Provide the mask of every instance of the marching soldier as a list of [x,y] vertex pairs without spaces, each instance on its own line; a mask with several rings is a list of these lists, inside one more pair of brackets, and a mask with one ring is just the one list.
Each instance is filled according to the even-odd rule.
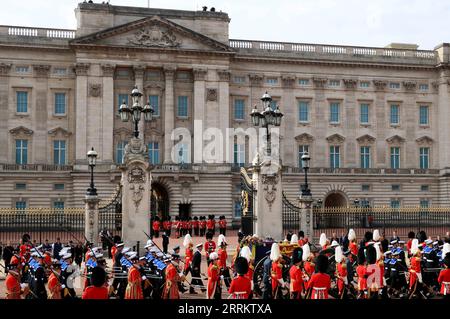
[[191,265],[193,257],[193,242],[191,236],[188,234],[186,234],[184,238],[183,245],[185,248],[185,259],[183,273],[184,271],[185,276],[192,270],[191,267]]
[[356,269],[356,272],[358,277],[357,286],[358,294],[357,299],[366,299],[367,295],[367,290],[366,261],[364,249],[362,246],[358,251],[357,255],[358,259],[357,261],[358,265]]
[[315,265],[313,261],[313,255],[310,250],[310,246],[308,242],[303,245],[303,254],[302,258],[304,263],[303,262],[304,274],[305,276],[307,281],[310,279],[313,274],[315,270]]
[[311,278],[308,284],[308,294],[310,297],[310,299],[328,299],[328,291],[330,290],[331,282],[331,278],[326,272],[328,268],[328,258],[324,255],[319,255],[316,259],[317,271]]
[[[110,292],[112,293],[116,292],[117,296],[121,299],[123,299],[125,294],[125,291],[127,283],[125,278],[117,278],[117,276],[115,276],[113,280],[112,287],[111,285]],[[117,251],[114,257],[114,262],[113,266],[114,272],[122,273],[123,269],[122,268],[121,260],[124,256],[124,244],[125,243],[121,242],[116,244]]]
[[219,263],[219,267],[221,271],[221,274],[224,278],[224,282],[227,288],[229,288],[231,280],[230,279],[230,274],[229,269],[227,266],[227,261],[228,255],[226,250],[227,246],[226,239],[224,235],[219,235],[218,241],[219,251],[218,249]]
[[245,276],[251,281],[252,287],[252,291],[253,289],[253,276],[254,272],[253,259],[251,251],[249,247],[250,246],[243,246],[240,251],[240,256],[245,258],[247,260],[248,266],[248,271],[246,275]]
[[208,268],[208,272],[207,273],[208,277],[207,288],[207,293],[206,295],[207,299],[221,299],[221,279],[220,270],[218,262],[219,262],[219,258],[218,253],[214,252],[210,254],[210,256],[211,262]]
[[34,256],[36,262],[36,266],[34,270],[33,271],[33,283],[32,288],[33,296],[38,299],[43,299],[43,300],[47,299],[47,292],[45,286],[46,282],[47,284],[47,279],[44,267],[44,256],[39,252],[40,253],[36,252],[35,251]]
[[289,272],[290,282],[290,299],[297,299],[297,300],[301,299],[301,295],[304,287],[303,276],[302,269],[301,271],[302,263],[303,252],[302,248],[294,248],[292,256],[292,265]]
[[224,235],[224,236],[226,235],[226,231],[227,223],[226,219],[224,215],[223,215],[219,217],[219,228],[220,234]]
[[106,278],[107,278],[105,270],[102,268],[97,266],[92,269],[91,278],[91,285],[84,291],[82,295],[82,299],[99,299],[104,300],[108,299],[108,289],[106,283]]
[[56,259],[54,259],[51,266],[53,270],[52,271],[49,276],[48,280],[48,284],[49,298],[47,299],[62,299],[62,295],[61,294],[62,290],[62,286],[60,280],[61,270],[61,266],[60,262]]
[[186,279],[185,278],[184,274],[178,272],[179,263],[180,259],[180,255],[174,254],[172,256],[172,262],[170,262],[170,259],[166,259],[167,266],[165,269],[165,282],[163,291],[162,295],[162,299],[180,299],[178,287],[178,283]]
[[[62,285],[63,290],[62,297],[64,299],[77,298],[73,283],[74,280],[75,268],[73,265],[72,253],[67,252],[61,255],[62,263],[61,267],[62,269],[62,281],[63,287]],[[63,249],[61,252],[68,251]]]
[[342,249],[339,245],[335,250],[336,272],[337,283],[338,291],[339,298],[342,299],[344,298],[345,289],[348,284],[348,277],[346,259],[343,254]]
[[169,238],[171,235],[171,231],[172,225],[171,216],[167,216],[167,218],[164,222],[163,220],[163,228],[166,233],[166,234]]
[[274,299],[281,299],[282,295],[281,289],[287,288],[287,284],[285,283],[282,275],[283,265],[282,260],[282,256],[280,252],[279,246],[277,243],[273,243],[271,249],[270,259],[272,260],[272,269],[271,273],[272,283],[272,295]]
[[421,256],[421,252],[419,248],[419,243],[418,239],[413,239],[411,245],[411,254],[409,274],[409,299],[418,291],[422,288],[421,286],[423,282],[422,276],[421,265],[422,260]]
[[207,240],[204,245],[206,259],[209,267],[210,260],[209,259],[209,254],[215,251],[216,247],[216,243],[213,240],[213,233],[209,231],[206,234],[206,240]]
[[210,236],[214,236],[215,230],[215,219],[214,215],[209,215],[208,217],[208,221],[206,223],[207,232],[213,234]]
[[161,226],[160,224],[160,220],[158,216],[155,216],[152,225],[153,235],[157,238],[159,238],[159,234]]
[[197,216],[196,215],[193,219],[192,225],[193,227],[194,234],[195,236],[199,236],[199,221]]
[[380,286],[379,283],[380,274],[378,265],[377,264],[377,254],[376,249],[372,243],[366,249],[366,255],[367,253],[366,262],[367,262],[366,269],[366,279],[367,285],[368,299],[374,299],[378,298]]
[[252,292],[251,281],[245,276],[248,271],[248,263],[246,259],[242,257],[237,257],[235,260],[235,268],[238,275],[232,280],[230,287],[228,291],[231,295],[232,299],[252,299]]
[[138,257],[136,252],[129,255],[129,260],[133,262],[133,265],[129,268],[128,273],[128,283],[125,294],[125,299],[143,299],[142,280],[146,280],[146,276],[142,277],[139,269],[143,266],[143,262],[145,262],[145,257],[139,258]]

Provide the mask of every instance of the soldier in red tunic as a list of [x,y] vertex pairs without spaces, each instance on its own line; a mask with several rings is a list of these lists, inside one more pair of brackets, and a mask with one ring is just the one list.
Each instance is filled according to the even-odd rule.
[[91,280],[91,286],[87,287],[85,291],[84,291],[82,295],[82,299],[91,299],[104,300],[109,298],[108,293],[108,287],[105,285],[106,281],[106,271],[102,268],[97,266],[92,269],[91,277],[90,282]]
[[164,221],[163,222],[163,228],[166,233],[166,234],[169,238],[171,235],[171,231],[172,225],[171,216],[168,216],[166,220]]
[[205,236],[206,230],[206,221],[205,216],[201,216],[199,222],[199,229],[200,235],[201,237]]
[[358,265],[356,269],[356,271],[358,278],[358,288],[357,286],[358,294],[357,299],[366,299],[367,297],[367,287],[366,266],[366,261],[365,257],[364,248],[361,247],[358,252]]
[[206,223],[207,232],[211,232],[214,237],[215,229],[215,222],[214,215],[209,215],[208,221]]
[[231,299],[252,299],[252,293],[251,282],[245,275],[248,271],[248,264],[246,259],[242,257],[237,257],[235,261],[235,268],[238,276],[233,279],[231,283],[230,287],[228,291],[231,295]]
[[194,234],[195,236],[199,236],[199,221],[197,216],[196,215],[193,219],[192,225],[193,227]]
[[247,261],[248,265],[248,271],[246,275],[245,276],[251,281],[252,287],[251,287],[253,291],[253,277],[254,273],[253,258],[252,253],[249,247],[250,246],[244,245],[240,250],[240,257],[244,257]]
[[183,272],[185,276],[191,271],[191,266],[193,255],[193,242],[191,236],[188,234],[187,233],[184,239],[183,244],[183,245],[185,248],[185,259]]
[[282,274],[283,269],[282,256],[279,247],[278,243],[273,243],[271,249],[270,258],[272,261],[271,273],[272,287],[272,295],[274,299],[281,299],[282,295],[282,289],[287,289],[287,284],[284,280]]
[[219,258],[218,253],[214,252],[210,254],[210,258],[211,262],[208,268],[207,274],[208,278],[207,287],[207,293],[206,295],[207,299],[221,299],[221,278],[219,264]]
[[422,282],[421,264],[422,260],[421,256],[421,252],[419,248],[419,243],[418,239],[413,239],[411,243],[411,253],[409,275],[409,284],[410,296],[412,296],[417,290],[421,288]]
[[224,235],[224,236],[226,235],[226,231],[227,223],[226,219],[224,215],[223,215],[219,217],[219,228],[220,234]]
[[179,238],[181,237],[181,225],[180,220],[178,216],[175,217],[175,222],[174,222],[176,233],[176,237]]
[[29,289],[28,285],[20,283],[20,263],[18,258],[13,256],[9,265],[8,274],[5,281],[6,291],[6,299],[22,299],[22,295],[24,297],[29,294]]
[[155,216],[152,225],[153,235],[157,238],[159,238],[159,234],[161,226],[159,217],[157,216]]
[[303,252],[302,248],[294,248],[292,256],[292,265],[289,271],[290,283],[289,289],[290,291],[290,299],[295,299],[300,300],[304,285],[302,269],[302,262]]
[[313,255],[310,251],[310,247],[309,243],[305,243],[302,248],[303,248],[303,258],[302,256],[303,262],[304,274],[306,281],[309,281],[315,270],[315,265],[313,261]]
[[143,299],[142,280],[146,280],[141,275],[139,270],[145,262],[145,256],[144,259],[138,259],[137,253],[133,253],[129,258],[133,262],[133,266],[129,268],[128,273],[128,283],[125,294],[125,299]]
[[304,232],[300,230],[298,233],[298,245],[301,247],[303,247],[304,244],[308,242],[308,237],[307,239],[304,235]]
[[49,276],[48,281],[48,291],[49,289],[48,299],[62,299],[62,288],[60,280],[61,269],[61,265],[59,261],[56,259],[52,261],[52,269],[53,269]]
[[346,259],[343,254],[342,249],[339,245],[335,250],[336,272],[337,283],[338,289],[339,298],[341,299],[345,298],[344,297],[345,288],[348,284]]
[[192,219],[193,218],[189,217],[186,223],[187,231],[188,234],[192,236],[192,230],[193,224]]
[[445,299],[450,299],[450,245],[449,243],[445,243],[443,249],[443,259],[444,269],[440,271],[439,277],[438,278],[438,282],[441,287],[440,290],[440,294],[444,296]]
[[215,251],[216,249],[216,244],[213,240],[213,233],[212,233],[208,231],[206,234],[206,240],[207,240],[204,245],[204,247],[207,263],[209,267],[210,260],[209,259],[209,254]]
[[324,255],[319,255],[316,259],[317,271],[311,278],[308,283],[308,287],[309,293],[311,299],[328,299],[328,292],[331,286],[331,280],[330,276],[326,273],[328,266],[328,258]]
[[224,282],[227,288],[231,287],[230,286],[230,282],[231,282],[229,269],[227,265],[227,260],[228,256],[227,251],[227,246],[226,239],[224,235],[219,235],[218,240],[218,244],[219,248],[218,252],[219,260],[219,267],[221,271],[221,274],[224,278]]
[[176,254],[172,254],[172,263],[169,258],[165,260],[168,265],[165,269],[165,282],[161,299],[180,299],[178,287],[178,283],[186,279],[183,274],[179,274],[178,271],[180,257]]

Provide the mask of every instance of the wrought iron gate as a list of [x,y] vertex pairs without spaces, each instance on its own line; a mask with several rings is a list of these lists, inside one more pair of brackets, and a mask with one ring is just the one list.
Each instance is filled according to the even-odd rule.
[[300,229],[301,215],[301,208],[295,205],[287,199],[283,191],[282,208],[282,216],[283,232],[285,236],[289,232],[297,234]]
[[254,205],[254,190],[252,182],[245,169],[246,168],[241,168],[241,228],[241,232],[245,235],[253,235],[254,231],[253,227],[254,219],[253,209]]
[[113,236],[117,235],[121,236],[122,228],[122,187],[123,186],[119,185],[115,193],[109,203],[104,206],[99,207],[99,231],[100,231],[106,228],[111,234]]

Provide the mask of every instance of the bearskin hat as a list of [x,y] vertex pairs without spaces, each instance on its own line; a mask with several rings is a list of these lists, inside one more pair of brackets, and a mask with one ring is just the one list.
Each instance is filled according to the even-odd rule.
[[357,260],[358,258],[358,265],[363,265],[365,263],[366,259],[364,249],[362,246],[358,251]]
[[213,233],[209,231],[207,231],[205,236],[207,240],[213,239]]
[[290,244],[295,245],[293,244],[298,244],[298,238],[296,234],[294,234],[291,236],[290,243]]
[[370,246],[368,246],[366,250],[366,255],[367,263],[370,264],[375,264],[377,260],[377,255],[376,248],[372,245]]
[[304,233],[301,229],[298,233],[298,237],[304,237]]
[[121,237],[119,235],[115,235],[113,238],[113,243],[116,244],[120,242],[121,241]]
[[369,242],[373,240],[373,236],[372,232],[368,231],[367,231],[364,236],[364,238],[365,242]]
[[349,241],[357,240],[356,239],[356,234],[354,230],[352,229],[350,229],[348,233],[348,237]]
[[293,250],[292,257],[292,264],[294,264],[294,265],[300,262],[302,262],[303,258],[303,249],[298,247]]
[[242,257],[237,257],[235,261],[235,267],[236,271],[239,275],[243,275],[247,274],[249,267],[248,263],[246,259]]
[[22,243],[25,243],[30,241],[31,240],[31,236],[29,234],[25,233],[24,235],[23,233],[22,239]]
[[445,265],[450,268],[450,253],[447,253],[444,258],[443,261],[444,265]]
[[190,234],[186,234],[184,238],[183,245],[186,249],[188,246],[189,245],[193,243],[192,238]]
[[307,261],[307,260],[311,254],[310,247],[308,243],[305,243],[302,248],[303,248],[303,255],[302,257],[303,261]]
[[328,257],[324,255],[318,255],[316,258],[316,271],[321,273],[325,273],[327,271],[328,267]]
[[336,246],[335,253],[335,260],[338,264],[339,263],[343,260],[344,256],[343,255],[342,249],[339,245],[337,248]]
[[408,234],[408,238],[410,239],[414,239],[415,237],[415,233],[412,231],[411,230]]
[[196,221],[198,220],[198,217],[196,216],[195,215],[193,219]]
[[373,233],[373,240],[375,241],[379,241],[380,238],[380,234],[378,229],[375,229]]
[[91,278],[91,282],[93,286],[97,287],[101,287],[105,284],[106,278],[106,273],[104,269],[100,267],[97,266],[92,269]]

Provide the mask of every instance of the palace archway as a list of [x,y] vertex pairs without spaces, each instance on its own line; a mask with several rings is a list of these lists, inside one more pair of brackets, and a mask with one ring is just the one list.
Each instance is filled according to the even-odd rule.
[[338,192],[334,192],[327,195],[324,202],[324,207],[347,207],[347,199],[344,194]]
[[151,186],[151,214],[152,218],[157,215],[161,219],[165,219],[169,214],[169,196],[167,191],[165,187],[160,183],[154,182]]

